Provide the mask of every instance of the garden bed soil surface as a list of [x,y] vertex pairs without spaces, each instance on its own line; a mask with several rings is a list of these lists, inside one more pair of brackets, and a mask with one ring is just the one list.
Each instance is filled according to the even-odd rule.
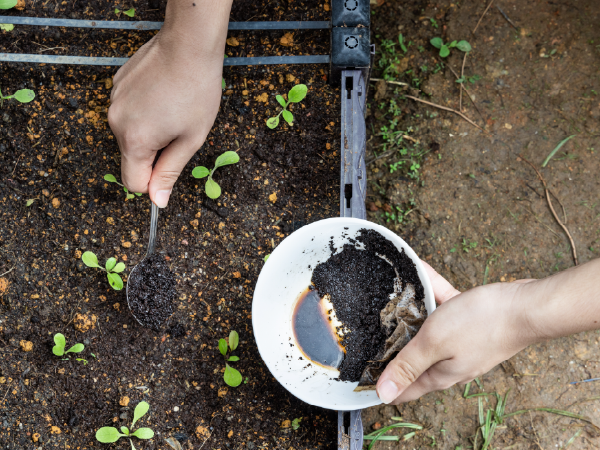
[[[0,442],[3,449],[46,448],[101,448],[93,436],[99,427],[130,425],[135,405],[145,399],[151,410],[138,425],[150,427],[157,433],[151,441],[135,441],[137,449],[171,449],[164,439],[174,436],[183,448],[231,449],[278,448],[293,449],[335,448],[337,441],[335,412],[314,408],[296,399],[275,381],[261,360],[252,335],[251,308],[253,288],[266,256],[287,234],[312,221],[338,215],[339,163],[339,91],[327,85],[327,66],[239,67],[225,70],[226,89],[215,125],[203,146],[182,173],[167,208],[160,213],[157,249],[178,281],[174,313],[158,333],[140,326],[128,310],[125,292],[110,289],[104,272],[84,266],[80,254],[92,250],[102,263],[111,256],[128,265],[124,276],[145,257],[151,208],[147,195],[127,201],[121,188],[102,179],[109,172],[120,178],[120,155],[106,118],[114,68],[15,64],[0,64],[0,83],[4,93],[23,88],[34,88],[37,98],[26,106],[6,101],[0,113]],[[126,57],[154,34],[17,27],[12,34],[0,33],[0,51]],[[328,53],[328,33],[268,33],[236,33],[226,51],[230,56],[272,54]],[[327,19],[329,6],[320,2],[271,3],[235,2],[233,20],[286,20]],[[113,2],[100,7],[95,3],[27,3],[25,10],[7,12],[21,15],[114,20],[113,8],[131,6]],[[240,163],[220,169],[216,176],[224,194],[217,200],[207,199],[202,183],[190,176],[195,165],[211,166],[219,154],[229,149],[239,152]],[[308,85],[308,95],[301,104],[293,105],[294,127],[283,123],[273,131],[264,122],[278,110],[275,94],[285,94],[298,82]],[[239,332],[238,361],[230,364],[242,373],[244,383],[233,389],[223,382],[225,361],[216,344],[233,330]],[[53,334],[64,333],[68,347],[77,342],[85,343],[85,351],[65,361],[51,353]],[[165,2],[136,1],[136,19],[161,20]],[[123,440],[114,447],[125,448],[130,444]],[[160,11],[145,11],[155,5]]]

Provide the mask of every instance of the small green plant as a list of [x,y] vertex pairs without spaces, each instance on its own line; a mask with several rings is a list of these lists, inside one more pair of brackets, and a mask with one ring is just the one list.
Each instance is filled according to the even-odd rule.
[[[72,347],[65,351],[66,341],[65,337],[62,333],[58,333],[54,335],[54,340],[55,344],[52,350],[55,356],[64,356],[68,353],[79,353],[84,350],[84,345],[80,343],[73,345]],[[77,360],[81,360],[78,357]]]
[[116,258],[112,257],[107,260],[104,268],[99,265],[97,256],[92,251],[86,251],[81,258],[86,266],[94,268],[98,268],[106,272],[110,286],[115,290],[121,290],[123,287],[123,282],[119,274],[125,270],[125,264],[122,262],[117,263]]
[[470,52],[472,49],[470,44],[465,40],[457,41],[455,40],[450,43],[444,44],[443,40],[439,37],[435,37],[430,40],[430,42],[435,48],[439,49],[439,53],[440,57],[445,58],[450,55],[450,48],[457,48],[464,52]]
[[114,183],[122,187],[123,187],[123,189],[126,194],[126,199],[132,199],[136,196],[140,196],[143,194],[139,193],[135,193],[135,195],[129,192],[127,188],[122,184],[118,182],[115,176],[111,174],[107,174],[104,176],[104,180],[109,182]]
[[295,418],[292,422],[291,424],[294,431],[298,430],[300,428],[301,420],[302,422],[302,417],[298,418]]
[[[235,362],[239,361],[239,356],[227,356],[228,350],[234,351],[238,346],[239,340],[239,336],[236,331],[232,330],[229,336],[229,346],[225,339],[220,339],[218,345],[219,351],[225,358],[227,362]],[[235,369],[226,363],[226,366],[224,374],[224,380],[226,384],[232,387],[238,387],[242,382],[242,376],[239,371]]]
[[14,25],[12,24],[0,24],[0,30],[8,32],[12,31],[14,29]]
[[437,29],[439,28],[439,26],[437,22],[434,18],[430,18],[430,22],[433,27]]
[[264,256],[264,262],[265,262],[269,259],[270,255],[271,254],[268,254]]
[[469,83],[474,84],[483,77],[479,75],[476,74],[472,76],[464,76],[457,79],[456,82],[460,84],[464,83],[466,81],[471,82]]
[[127,16],[131,18],[133,18],[135,14],[135,8],[130,8],[129,10],[123,11],[118,8],[115,8],[115,14],[119,15],[121,12]]
[[[136,450],[130,437],[136,437],[139,439],[152,439],[154,436],[154,431],[149,428],[139,428],[132,433],[126,426],[120,427],[121,433],[115,427],[101,427],[96,433],[96,439],[102,443],[113,443],[117,441],[122,437],[129,437],[132,450]],[[142,401],[135,407],[133,421],[131,427],[133,430],[134,424],[147,413],[150,407],[147,402]]]
[[291,89],[288,94],[288,101],[285,100],[283,96],[277,94],[276,98],[279,103],[283,108],[281,112],[276,116],[268,119],[266,123],[269,128],[273,129],[277,127],[279,123],[279,116],[282,115],[284,119],[288,124],[292,124],[294,119],[292,113],[286,109],[292,103],[298,103],[304,99],[307,94],[307,86],[303,84],[298,84]]
[[463,238],[462,241],[462,248],[465,253],[467,253],[471,250],[476,248],[478,244],[476,241],[471,241],[467,239]]
[[18,1],[19,0],[0,0],[0,10],[3,10],[10,9],[17,5]]
[[13,94],[4,96],[0,89],[0,106],[3,106],[3,101],[6,100],[14,99],[19,102],[25,104],[23,103],[28,103],[32,101],[35,97],[35,92],[29,89],[22,89],[17,91]]
[[399,34],[398,39],[401,50],[405,53],[408,51],[406,46],[404,43],[404,39],[402,34]]
[[232,164],[239,162],[239,155],[233,151],[226,151],[217,158],[214,168],[209,171],[206,167],[202,166],[195,167],[192,172],[193,177],[200,179],[208,176],[205,186],[205,191],[207,196],[212,199],[217,199],[221,194],[221,189],[218,183],[215,182],[212,177],[216,169],[219,167]]

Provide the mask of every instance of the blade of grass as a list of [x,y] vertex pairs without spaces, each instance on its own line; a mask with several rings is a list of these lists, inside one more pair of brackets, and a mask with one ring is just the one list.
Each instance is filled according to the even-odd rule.
[[532,411],[548,412],[553,414],[560,415],[584,421],[592,425],[595,429],[600,431],[600,428],[593,423],[591,419],[581,415],[562,410],[558,410],[551,408],[539,407],[541,408],[533,408],[522,410],[517,411],[503,415],[503,419],[507,417],[523,414],[527,412]]
[[563,450],[570,446],[578,436],[582,433],[582,429],[579,429],[567,442],[564,447],[561,447],[560,450]]
[[562,146],[572,138],[576,136],[577,135],[571,135],[566,138],[559,143],[552,151],[543,162],[542,167],[545,167],[555,154],[559,151]]
[[469,393],[471,384],[471,382],[468,382],[465,387],[465,389],[463,395],[464,398],[470,398],[468,397]]
[[[394,428],[410,428],[418,430],[422,430],[420,429],[424,428],[420,425],[409,423],[396,423],[398,424],[393,424],[383,428],[382,429],[364,436],[364,439],[372,441],[367,448],[367,450],[371,450],[371,449],[377,440],[381,440],[383,434],[390,430]],[[387,438],[383,440],[388,440]]]

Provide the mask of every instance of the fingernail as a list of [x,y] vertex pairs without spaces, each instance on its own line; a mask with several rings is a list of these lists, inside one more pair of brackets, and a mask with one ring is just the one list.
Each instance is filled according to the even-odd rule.
[[156,205],[160,208],[164,208],[167,206],[168,202],[171,192],[171,190],[160,190],[156,192],[156,193],[154,201]]
[[377,393],[379,397],[383,403],[388,404],[395,400],[398,396],[400,392],[396,384],[389,380],[385,380],[377,389]]

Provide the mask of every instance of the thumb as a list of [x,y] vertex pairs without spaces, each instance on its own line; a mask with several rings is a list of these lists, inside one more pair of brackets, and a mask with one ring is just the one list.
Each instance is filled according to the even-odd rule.
[[180,137],[170,143],[161,153],[153,169],[148,187],[149,197],[158,207],[163,208],[167,206],[172,189],[183,169],[199,147],[192,141]]

